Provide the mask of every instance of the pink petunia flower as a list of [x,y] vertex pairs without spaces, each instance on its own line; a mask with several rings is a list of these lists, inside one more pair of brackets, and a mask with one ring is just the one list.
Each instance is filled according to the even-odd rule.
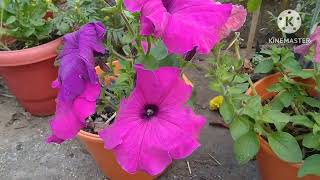
[[231,15],[227,21],[219,32],[219,39],[221,40],[227,37],[232,31],[236,31],[240,29],[242,27],[246,20],[247,12],[243,6],[237,5],[233,5]]
[[310,42],[306,43],[308,44],[303,44],[294,48],[295,53],[302,54],[300,55],[306,56],[308,53],[310,48],[314,45],[316,45],[315,53],[315,62],[320,63],[320,26],[318,26],[315,31],[315,32],[311,34],[310,38]]
[[105,28],[101,22],[93,22],[85,25],[79,30],[64,37],[64,46],[60,56],[60,64],[58,77],[59,78],[52,83],[53,88],[59,88],[59,93],[57,101],[55,117],[50,122],[52,133],[52,135],[48,137],[47,142],[61,143],[65,140],[69,140],[75,137],[80,130],[85,126],[85,119],[94,113],[96,109],[96,101],[100,94],[100,85],[95,70],[94,54],[97,53],[104,54],[105,50],[103,43],[103,39],[105,32]]
[[[163,40],[170,53],[184,54],[196,47],[198,52],[198,53],[205,54],[209,53],[212,48],[223,38],[230,33],[231,30],[236,30],[241,27],[245,20],[244,14],[240,6],[232,6],[232,4],[223,4],[209,0],[124,0],[125,4],[128,10],[132,12],[136,12],[141,11],[141,35],[153,35],[157,37],[161,37]],[[237,15],[239,19],[235,19],[236,15]],[[231,15],[232,19],[230,21],[229,19]]]
[[156,175],[162,172],[172,161],[172,159],[179,159],[187,157],[200,146],[198,139],[201,128],[204,126],[205,118],[201,116],[197,116],[190,107],[185,106],[192,93],[192,87],[188,85],[180,77],[180,69],[173,67],[162,67],[157,70],[146,70],[140,65],[135,66],[137,74],[136,86],[129,97],[121,101],[120,108],[115,121],[112,125],[99,132],[99,135],[104,141],[105,148],[114,150],[118,163],[129,173],[134,173],[138,171],[144,171],[152,175]]

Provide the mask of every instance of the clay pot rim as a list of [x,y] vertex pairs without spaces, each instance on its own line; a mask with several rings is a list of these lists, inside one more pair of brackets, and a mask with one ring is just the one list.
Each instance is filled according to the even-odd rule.
[[99,135],[87,132],[83,130],[79,130],[81,131],[76,135],[82,137],[82,138],[91,139],[89,140],[94,141],[100,143],[104,143],[102,139],[102,138],[99,137]]
[[[260,143],[260,148],[261,148],[265,149],[268,154],[284,162],[290,166],[291,166],[298,169],[302,166],[304,161],[303,161],[300,163],[293,163],[287,162],[279,158],[272,150],[270,146],[266,140],[261,136],[258,134],[256,135],[258,136]],[[270,79],[279,78],[281,77],[281,73],[278,72],[267,76],[261,79],[254,83],[254,87],[256,87],[262,84],[264,84],[264,82],[270,80]],[[253,94],[253,91],[251,87],[247,90],[246,94],[251,95]],[[266,95],[259,96],[263,99],[264,99]],[[310,71],[312,69],[303,69],[306,71]]]
[[57,56],[57,48],[62,44],[63,38],[61,37],[54,40],[44,44],[30,48],[23,49],[19,50],[5,51],[0,51],[0,67],[6,67],[15,66],[26,65],[36,63],[47,60],[48,58],[52,58],[56,56]]

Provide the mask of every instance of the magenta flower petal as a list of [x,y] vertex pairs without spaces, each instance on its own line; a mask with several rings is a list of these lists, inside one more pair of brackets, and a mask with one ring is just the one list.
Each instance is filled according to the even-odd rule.
[[242,27],[246,20],[247,13],[244,7],[242,6],[237,5],[233,5],[231,15],[225,24],[219,32],[220,38],[221,39],[226,38],[232,31],[236,31],[240,29]]
[[94,53],[105,53],[105,49],[103,43],[103,38],[105,30],[101,22],[92,22],[94,23],[89,23],[80,28],[80,30],[73,33],[69,34],[64,37],[64,46],[60,58],[60,65],[58,79],[52,83],[52,87],[60,89],[57,101],[55,117],[50,122],[52,133],[52,135],[48,137],[47,142],[61,143],[66,140],[69,140],[75,137],[80,130],[85,126],[85,120],[96,111],[96,101],[100,94],[100,85],[95,70]]
[[[65,140],[69,140],[75,137],[80,130],[85,126],[85,119],[91,115],[96,111],[96,100],[100,94],[100,84],[93,85],[88,83],[83,93],[79,96],[73,101],[67,102],[57,100],[57,108],[55,117],[50,122],[51,129],[53,133],[46,141],[49,142],[61,143]],[[92,96],[95,95],[95,97]]]
[[99,133],[100,137],[104,140],[106,149],[112,149],[115,153],[117,161],[127,172],[132,173],[139,171],[144,171],[152,175],[156,175],[160,173],[175,159],[185,158],[200,146],[198,139],[201,128],[205,125],[205,117],[195,115],[190,108],[185,107],[186,102],[191,97],[192,88],[183,81],[180,76],[180,69],[173,67],[162,67],[157,70],[146,70],[140,65],[136,65],[137,76],[136,87],[128,98],[122,101],[115,121],[111,126],[106,128]]
[[103,43],[103,37],[105,33],[105,30],[101,22],[92,22],[94,23],[89,23],[80,28],[78,31],[68,34],[64,36],[64,46],[62,51],[59,57],[61,61],[60,64],[58,80],[60,81],[61,87],[61,91],[58,97],[65,100],[70,100],[75,98],[83,92],[85,87],[85,82],[88,81],[92,83],[98,83],[98,79],[95,70],[94,53],[98,53],[102,54],[106,52]]
[[294,48],[294,50],[295,52],[304,56],[308,54],[310,48],[314,46],[312,45],[315,45],[315,61],[316,63],[320,63],[320,26],[318,26],[315,31],[315,32],[311,34],[310,38],[310,42],[306,44],[303,44]]
[[[73,138],[78,132],[82,128],[85,126],[85,123],[78,120],[76,114],[73,112],[72,103],[68,102],[69,103],[60,102],[56,102],[58,103],[55,118],[50,121],[51,131],[53,132],[52,136],[49,137],[47,141],[50,142],[61,143],[63,139],[64,140],[69,140]],[[52,137],[56,137],[60,139],[59,141],[53,141],[54,138]]]
[[[184,54],[196,47],[199,53],[208,54],[213,46],[220,40],[219,33],[227,21],[231,14],[232,8],[232,4],[222,4],[209,0],[149,0],[145,1],[139,1],[139,8],[134,9],[138,11],[141,9],[141,35],[152,35],[162,38],[170,53]],[[130,11],[133,8],[127,6]]]
[[140,11],[143,5],[143,2],[147,0],[124,0],[124,3],[127,9],[132,12],[136,12]]

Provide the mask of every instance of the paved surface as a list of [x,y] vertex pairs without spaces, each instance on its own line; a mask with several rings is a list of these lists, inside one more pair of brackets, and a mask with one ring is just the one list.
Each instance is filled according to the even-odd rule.
[[[48,121],[51,117],[43,118],[32,117],[21,108],[14,98],[4,96],[0,95],[0,180],[7,180],[15,179],[28,180],[59,179],[66,180],[81,179],[79,180],[106,179],[97,167],[93,160],[77,139],[60,145],[49,145],[44,142],[46,137],[49,133]],[[186,73],[192,81],[197,89],[198,95],[195,111],[207,117],[207,124],[203,130],[201,137],[202,146],[190,157],[185,160],[176,161],[170,169],[165,174],[160,177],[161,180],[184,179],[209,180],[252,180],[259,179],[255,161],[244,166],[240,166],[233,157],[232,146],[232,140],[229,134],[228,130],[217,127],[208,126],[208,122],[221,120],[219,114],[207,111],[207,105],[208,99],[216,95],[207,88],[207,82],[203,77],[204,72],[195,70]],[[6,91],[1,85],[1,77],[0,79],[0,94],[9,94]],[[189,161],[192,172],[190,176],[187,166],[187,161]],[[208,154],[209,153],[215,157],[221,164],[216,163]]]

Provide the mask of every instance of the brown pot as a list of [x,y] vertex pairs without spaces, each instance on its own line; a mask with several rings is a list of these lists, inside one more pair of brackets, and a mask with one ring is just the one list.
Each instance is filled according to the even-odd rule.
[[55,99],[57,95],[57,91],[51,87],[51,82],[57,78],[57,69],[54,65],[55,58],[57,57],[57,48],[62,44],[62,39],[60,38],[45,44],[31,48],[11,51],[0,51],[0,74],[4,79],[6,84],[23,107],[32,114],[38,116],[45,116],[54,114],[55,110]]
[[[259,169],[260,174],[263,180],[298,180],[297,173],[302,164],[291,164],[280,159],[277,156],[272,150],[266,141],[261,137],[259,137],[260,143],[260,150],[258,154],[257,153],[257,158]],[[281,74],[277,73],[266,77],[256,82],[254,86],[257,92],[263,100],[269,99],[276,95],[275,93],[271,93],[267,91],[270,86],[278,82]],[[315,87],[315,82],[311,79],[304,80],[297,77],[296,81],[307,83]],[[320,176],[307,176],[299,179],[306,180],[320,180]],[[316,95],[316,91],[314,89],[310,89],[309,92],[312,95]],[[250,95],[254,95],[253,94],[251,87],[246,93]]]

